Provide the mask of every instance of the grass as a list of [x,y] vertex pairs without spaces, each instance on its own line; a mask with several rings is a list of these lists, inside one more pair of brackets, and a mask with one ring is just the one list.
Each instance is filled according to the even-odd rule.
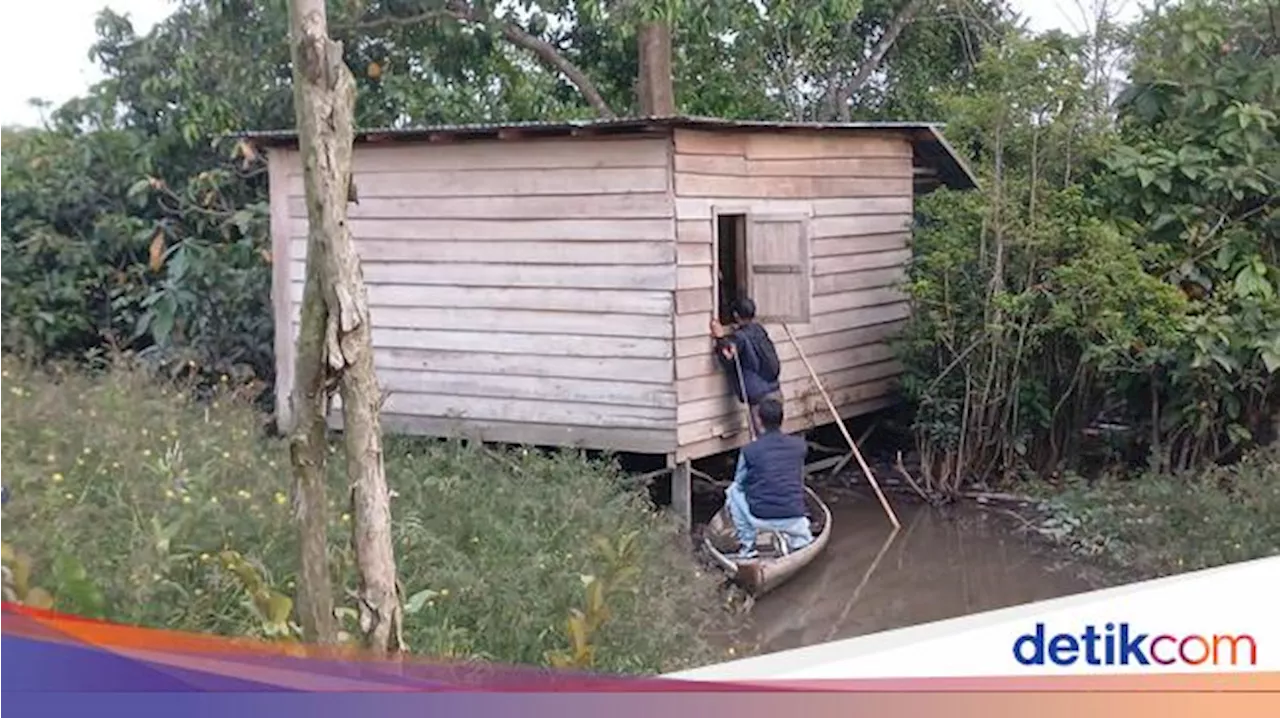
[[[222,551],[238,551],[272,590],[291,596],[296,563],[286,446],[262,435],[263,416],[227,391],[198,402],[183,388],[126,365],[98,375],[33,368],[6,357],[3,364],[3,476],[9,499],[3,510],[6,552],[24,552],[32,563],[29,585],[49,590],[58,609],[133,624],[235,635],[263,635],[264,617],[256,612],[242,581],[219,560]],[[406,619],[406,638],[412,651],[434,656],[546,665],[552,653],[571,650],[565,624],[574,609],[585,610],[591,577],[619,573],[610,556],[631,540],[625,584],[609,593],[606,620],[592,640],[595,670],[655,673],[714,660],[718,655],[703,637],[720,626],[718,579],[696,567],[674,522],[654,512],[647,498],[626,488],[616,466],[565,452],[495,451],[466,443],[388,438],[386,450],[399,574],[413,612]],[[355,581],[342,477],[332,477],[331,552],[340,606]],[[333,468],[340,471],[340,449],[335,446]],[[349,631],[355,630],[349,611],[342,611]]]
[[1045,494],[1046,522],[1051,533],[1079,554],[1101,559],[1135,577],[1151,578],[1280,554],[1280,443],[1251,452],[1235,465],[1215,467],[1204,472],[1175,475],[1143,473],[1127,477],[1109,477],[1091,482],[1075,479],[1056,492]]

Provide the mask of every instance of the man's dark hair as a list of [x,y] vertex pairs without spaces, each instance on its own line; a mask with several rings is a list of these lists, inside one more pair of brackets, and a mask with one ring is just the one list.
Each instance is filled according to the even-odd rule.
[[733,314],[738,318],[748,320],[754,319],[756,314],[756,305],[752,299],[744,297],[735,301],[733,308]]
[[784,416],[783,404],[775,398],[765,398],[759,403],[758,410],[760,420],[765,430],[775,430],[780,428],[783,422]]

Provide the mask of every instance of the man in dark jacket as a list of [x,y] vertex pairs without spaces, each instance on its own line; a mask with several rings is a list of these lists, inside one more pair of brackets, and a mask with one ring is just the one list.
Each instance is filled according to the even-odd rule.
[[781,537],[783,552],[801,548],[813,540],[810,523],[807,517],[804,483],[804,464],[807,453],[807,444],[802,438],[785,434],[781,430],[783,419],[783,404],[776,399],[766,398],[759,403],[758,414],[764,431],[757,439],[741,450],[734,481],[726,491],[726,501],[737,532],[740,548],[736,558],[747,559],[756,557],[756,536],[759,531],[769,531]]
[[[763,327],[755,322],[756,308],[754,302],[747,297],[736,301],[733,311],[734,326],[731,332],[714,319],[711,324],[711,332],[715,340],[716,356],[733,381],[734,392],[739,401],[745,401],[750,408],[755,431],[760,431],[757,407],[764,398],[782,399],[777,375],[772,377],[766,370],[765,363],[758,349],[766,342],[771,342]],[[742,374],[739,379],[739,366]]]

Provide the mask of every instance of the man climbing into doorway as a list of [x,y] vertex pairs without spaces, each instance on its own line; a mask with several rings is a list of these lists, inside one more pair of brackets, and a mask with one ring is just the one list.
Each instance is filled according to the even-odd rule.
[[749,405],[754,434],[761,431],[757,408],[764,398],[782,399],[779,382],[780,365],[774,345],[763,326],[755,321],[756,307],[752,300],[744,297],[734,303],[732,311],[732,328],[726,328],[713,318],[711,325],[711,333],[715,340],[715,352],[718,359],[733,380],[734,391],[737,399]]
[[814,540],[807,515],[804,482],[804,467],[808,444],[801,438],[785,434],[781,431],[784,415],[782,402],[772,397],[760,400],[757,412],[763,431],[756,439],[741,450],[734,480],[726,492],[726,503],[737,533],[740,548],[734,559],[749,559],[757,556],[756,539],[758,531],[771,531],[781,539],[779,548],[784,553],[802,548]]

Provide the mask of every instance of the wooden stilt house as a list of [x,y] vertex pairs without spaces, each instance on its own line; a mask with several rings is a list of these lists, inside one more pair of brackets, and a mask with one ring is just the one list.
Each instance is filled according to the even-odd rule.
[[[664,454],[673,465],[736,448],[748,440],[743,413],[712,355],[708,324],[736,295],[752,295],[780,353],[788,432],[830,423],[830,414],[777,321],[788,321],[843,416],[856,416],[891,404],[898,367],[886,342],[910,312],[902,291],[915,195],[934,187],[973,188],[975,178],[933,125],[917,123],[786,124],[686,117],[361,131],[353,155],[358,202],[349,206],[350,220],[369,290],[377,368],[386,393],[384,423],[389,430],[436,436],[460,435],[494,441]],[[268,150],[279,407],[286,422],[304,274],[307,222],[300,162],[294,133],[259,132],[245,135]]]

